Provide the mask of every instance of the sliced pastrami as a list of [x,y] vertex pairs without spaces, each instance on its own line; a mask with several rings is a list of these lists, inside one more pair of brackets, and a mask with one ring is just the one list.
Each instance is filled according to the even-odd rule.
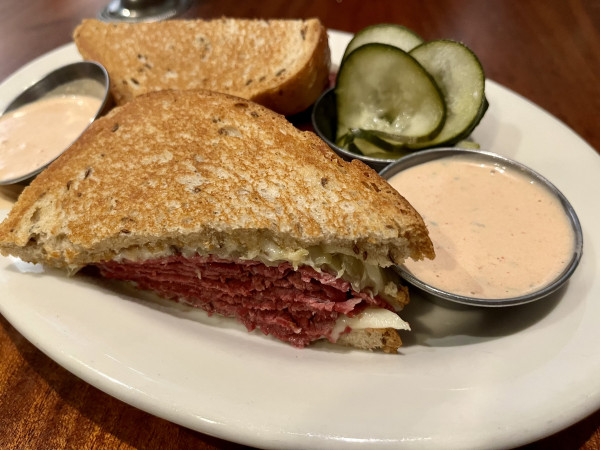
[[317,271],[309,266],[301,266],[296,271],[290,263],[282,263],[276,266],[268,266],[258,261],[248,260],[225,260],[210,256],[196,256],[189,258],[176,255],[143,261],[110,261],[97,264],[104,277],[135,282],[138,288],[155,291],[160,296],[203,309],[210,314],[217,313],[224,316],[235,318],[246,326],[249,331],[256,329],[301,348],[322,337],[333,341],[332,332],[340,313],[352,317],[368,306],[375,306],[392,310],[391,306],[380,297],[354,291],[350,283],[331,274]]

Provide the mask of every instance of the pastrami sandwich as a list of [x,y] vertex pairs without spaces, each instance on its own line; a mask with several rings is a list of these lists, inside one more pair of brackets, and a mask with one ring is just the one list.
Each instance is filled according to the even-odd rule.
[[402,343],[396,330],[409,328],[396,314],[409,300],[392,267],[408,258],[433,257],[433,248],[422,219],[409,203],[372,170],[358,161],[344,162],[312,133],[299,131],[279,115],[248,100],[208,91],[161,91],[140,96],[93,123],[77,142],[27,187],[0,228],[0,252],[28,261],[66,269],[72,273],[91,265],[107,278],[132,281],[140,289],[156,291],[160,296],[238,320],[250,330],[257,329],[300,348],[320,339],[361,348],[395,352]]

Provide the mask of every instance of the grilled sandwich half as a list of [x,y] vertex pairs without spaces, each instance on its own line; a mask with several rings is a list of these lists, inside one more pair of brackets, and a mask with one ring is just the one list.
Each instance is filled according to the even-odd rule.
[[0,228],[0,253],[74,272],[91,266],[106,278],[131,281],[139,288],[153,291],[164,297],[234,319],[300,348],[321,339],[365,349],[395,352],[402,343],[396,330],[409,328],[397,313],[408,301],[408,294],[392,267],[410,257],[416,259],[435,256],[423,219],[406,200],[371,169],[358,161],[344,162],[312,133],[299,131],[283,117],[262,106],[240,98],[204,90],[187,91],[162,91],[139,96],[94,122],[80,138],[25,189]]

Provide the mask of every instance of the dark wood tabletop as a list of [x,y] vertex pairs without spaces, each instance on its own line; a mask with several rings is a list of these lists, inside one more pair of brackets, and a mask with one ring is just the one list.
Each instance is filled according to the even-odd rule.
[[[299,18],[318,17],[328,28],[354,32],[370,24],[388,22],[403,24],[427,39],[449,38],[466,42],[480,58],[487,77],[511,89],[545,109],[568,125],[595,149],[600,150],[600,1],[596,0],[388,0],[277,0],[246,2],[231,0],[197,0],[183,17],[215,18],[223,16],[261,18]],[[0,448],[28,449],[55,448],[190,448],[207,449],[243,447],[192,431],[139,410],[107,395],[79,379],[47,357],[17,332],[6,319],[0,316]],[[0,3],[0,81],[34,58],[70,41],[72,31],[82,18],[96,17],[109,0],[30,0],[26,2],[11,2],[6,0]],[[600,410],[589,417],[554,435],[530,444],[524,448],[600,449]]]

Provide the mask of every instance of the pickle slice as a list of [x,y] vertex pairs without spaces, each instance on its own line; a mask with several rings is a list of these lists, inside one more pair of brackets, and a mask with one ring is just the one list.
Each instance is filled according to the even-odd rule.
[[400,151],[385,151],[380,147],[369,140],[359,137],[355,137],[349,145],[349,150],[355,153],[361,154],[375,158],[386,159],[398,159],[406,155],[410,152]]
[[367,27],[358,32],[352,39],[346,48],[342,61],[355,49],[363,45],[371,43],[380,43],[394,46],[408,52],[425,41],[421,37],[411,30],[401,25],[393,24],[376,24]]
[[447,114],[444,126],[438,134],[429,142],[417,145],[415,148],[449,145],[466,138],[479,122],[487,109],[487,102],[484,91],[485,87],[485,78],[483,69],[477,57],[469,48],[462,44],[451,40],[438,40],[425,43],[413,49],[410,53],[427,71],[432,76],[443,93],[447,110]]
[[444,125],[446,110],[443,95],[434,80],[420,64],[407,52],[386,44],[372,43],[363,45],[350,53],[340,68],[335,89],[338,118],[336,138],[340,143],[351,129],[361,129],[367,131],[375,131],[394,135],[396,140],[408,144],[429,141],[438,134]]

